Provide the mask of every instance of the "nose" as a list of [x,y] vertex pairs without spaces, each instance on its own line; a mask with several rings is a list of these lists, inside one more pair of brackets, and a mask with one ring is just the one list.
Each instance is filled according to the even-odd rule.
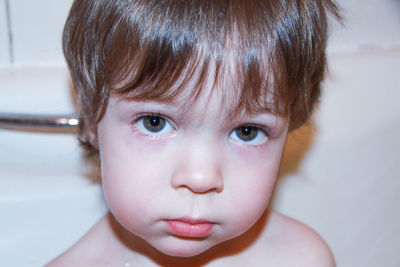
[[218,149],[209,145],[203,145],[199,143],[194,146],[185,146],[184,152],[181,154],[180,161],[176,166],[171,178],[171,185],[175,188],[185,188],[195,193],[199,194],[213,192],[219,193],[223,191],[224,182],[221,167],[222,161],[221,157],[218,157]]

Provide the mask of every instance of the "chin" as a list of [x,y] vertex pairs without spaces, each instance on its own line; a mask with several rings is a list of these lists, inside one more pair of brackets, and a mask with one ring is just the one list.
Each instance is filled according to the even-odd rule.
[[[162,246],[156,246],[154,247],[162,253],[169,256],[176,257],[193,257],[198,255],[201,254],[209,249],[214,246],[208,242],[204,240],[176,240],[179,242],[172,242],[175,244],[165,244]],[[179,239],[181,238],[176,238]]]

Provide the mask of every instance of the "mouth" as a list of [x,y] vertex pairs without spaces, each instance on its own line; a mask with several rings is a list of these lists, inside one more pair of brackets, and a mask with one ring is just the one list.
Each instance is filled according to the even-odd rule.
[[211,233],[214,223],[205,220],[189,218],[185,218],[173,219],[169,220],[165,220],[171,233],[177,236],[191,238],[201,238],[205,237]]

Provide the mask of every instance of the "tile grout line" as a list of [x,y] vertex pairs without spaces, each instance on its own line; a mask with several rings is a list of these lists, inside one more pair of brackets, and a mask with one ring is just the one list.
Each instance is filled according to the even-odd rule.
[[385,45],[374,45],[354,46],[345,48],[337,49],[328,49],[327,51],[327,55],[341,55],[356,54],[372,52],[400,52],[400,43],[391,43],[393,44]]
[[9,0],[5,0],[6,16],[7,25],[8,35],[9,53],[9,63],[12,64],[14,63],[14,55],[13,42],[13,38],[11,26],[11,20],[10,9]]

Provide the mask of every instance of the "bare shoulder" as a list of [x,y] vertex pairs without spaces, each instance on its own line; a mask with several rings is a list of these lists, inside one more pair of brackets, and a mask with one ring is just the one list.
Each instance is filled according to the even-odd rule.
[[[72,247],[45,265],[45,267],[49,267],[70,266],[78,266],[84,264],[88,266],[86,260],[85,262],[85,257],[79,257],[84,255],[78,253],[80,245],[78,244],[77,244]],[[80,258],[80,260],[77,259]]]
[[64,267],[71,266],[101,266],[101,264],[95,264],[96,261],[92,259],[89,259],[90,256],[95,255],[86,244],[85,238],[82,240],[78,241],[76,244],[54,259],[45,265],[45,267],[61,267],[66,266]]
[[268,238],[269,244],[273,244],[273,249],[276,259],[280,264],[277,266],[309,266],[330,267],[334,267],[335,265],[334,259],[331,250],[327,244],[318,233],[309,227],[291,218],[274,211],[270,211],[267,228],[265,238]]
[[106,254],[103,247],[101,245],[103,236],[101,228],[104,228],[104,217],[87,233],[75,244],[63,253],[44,266],[49,267],[72,266],[106,266],[107,264],[101,256]]
[[72,255],[68,252],[66,252],[54,259],[50,262],[45,265],[45,267],[50,267],[67,266],[78,266],[83,263],[82,262],[78,262],[76,257],[70,256]]

